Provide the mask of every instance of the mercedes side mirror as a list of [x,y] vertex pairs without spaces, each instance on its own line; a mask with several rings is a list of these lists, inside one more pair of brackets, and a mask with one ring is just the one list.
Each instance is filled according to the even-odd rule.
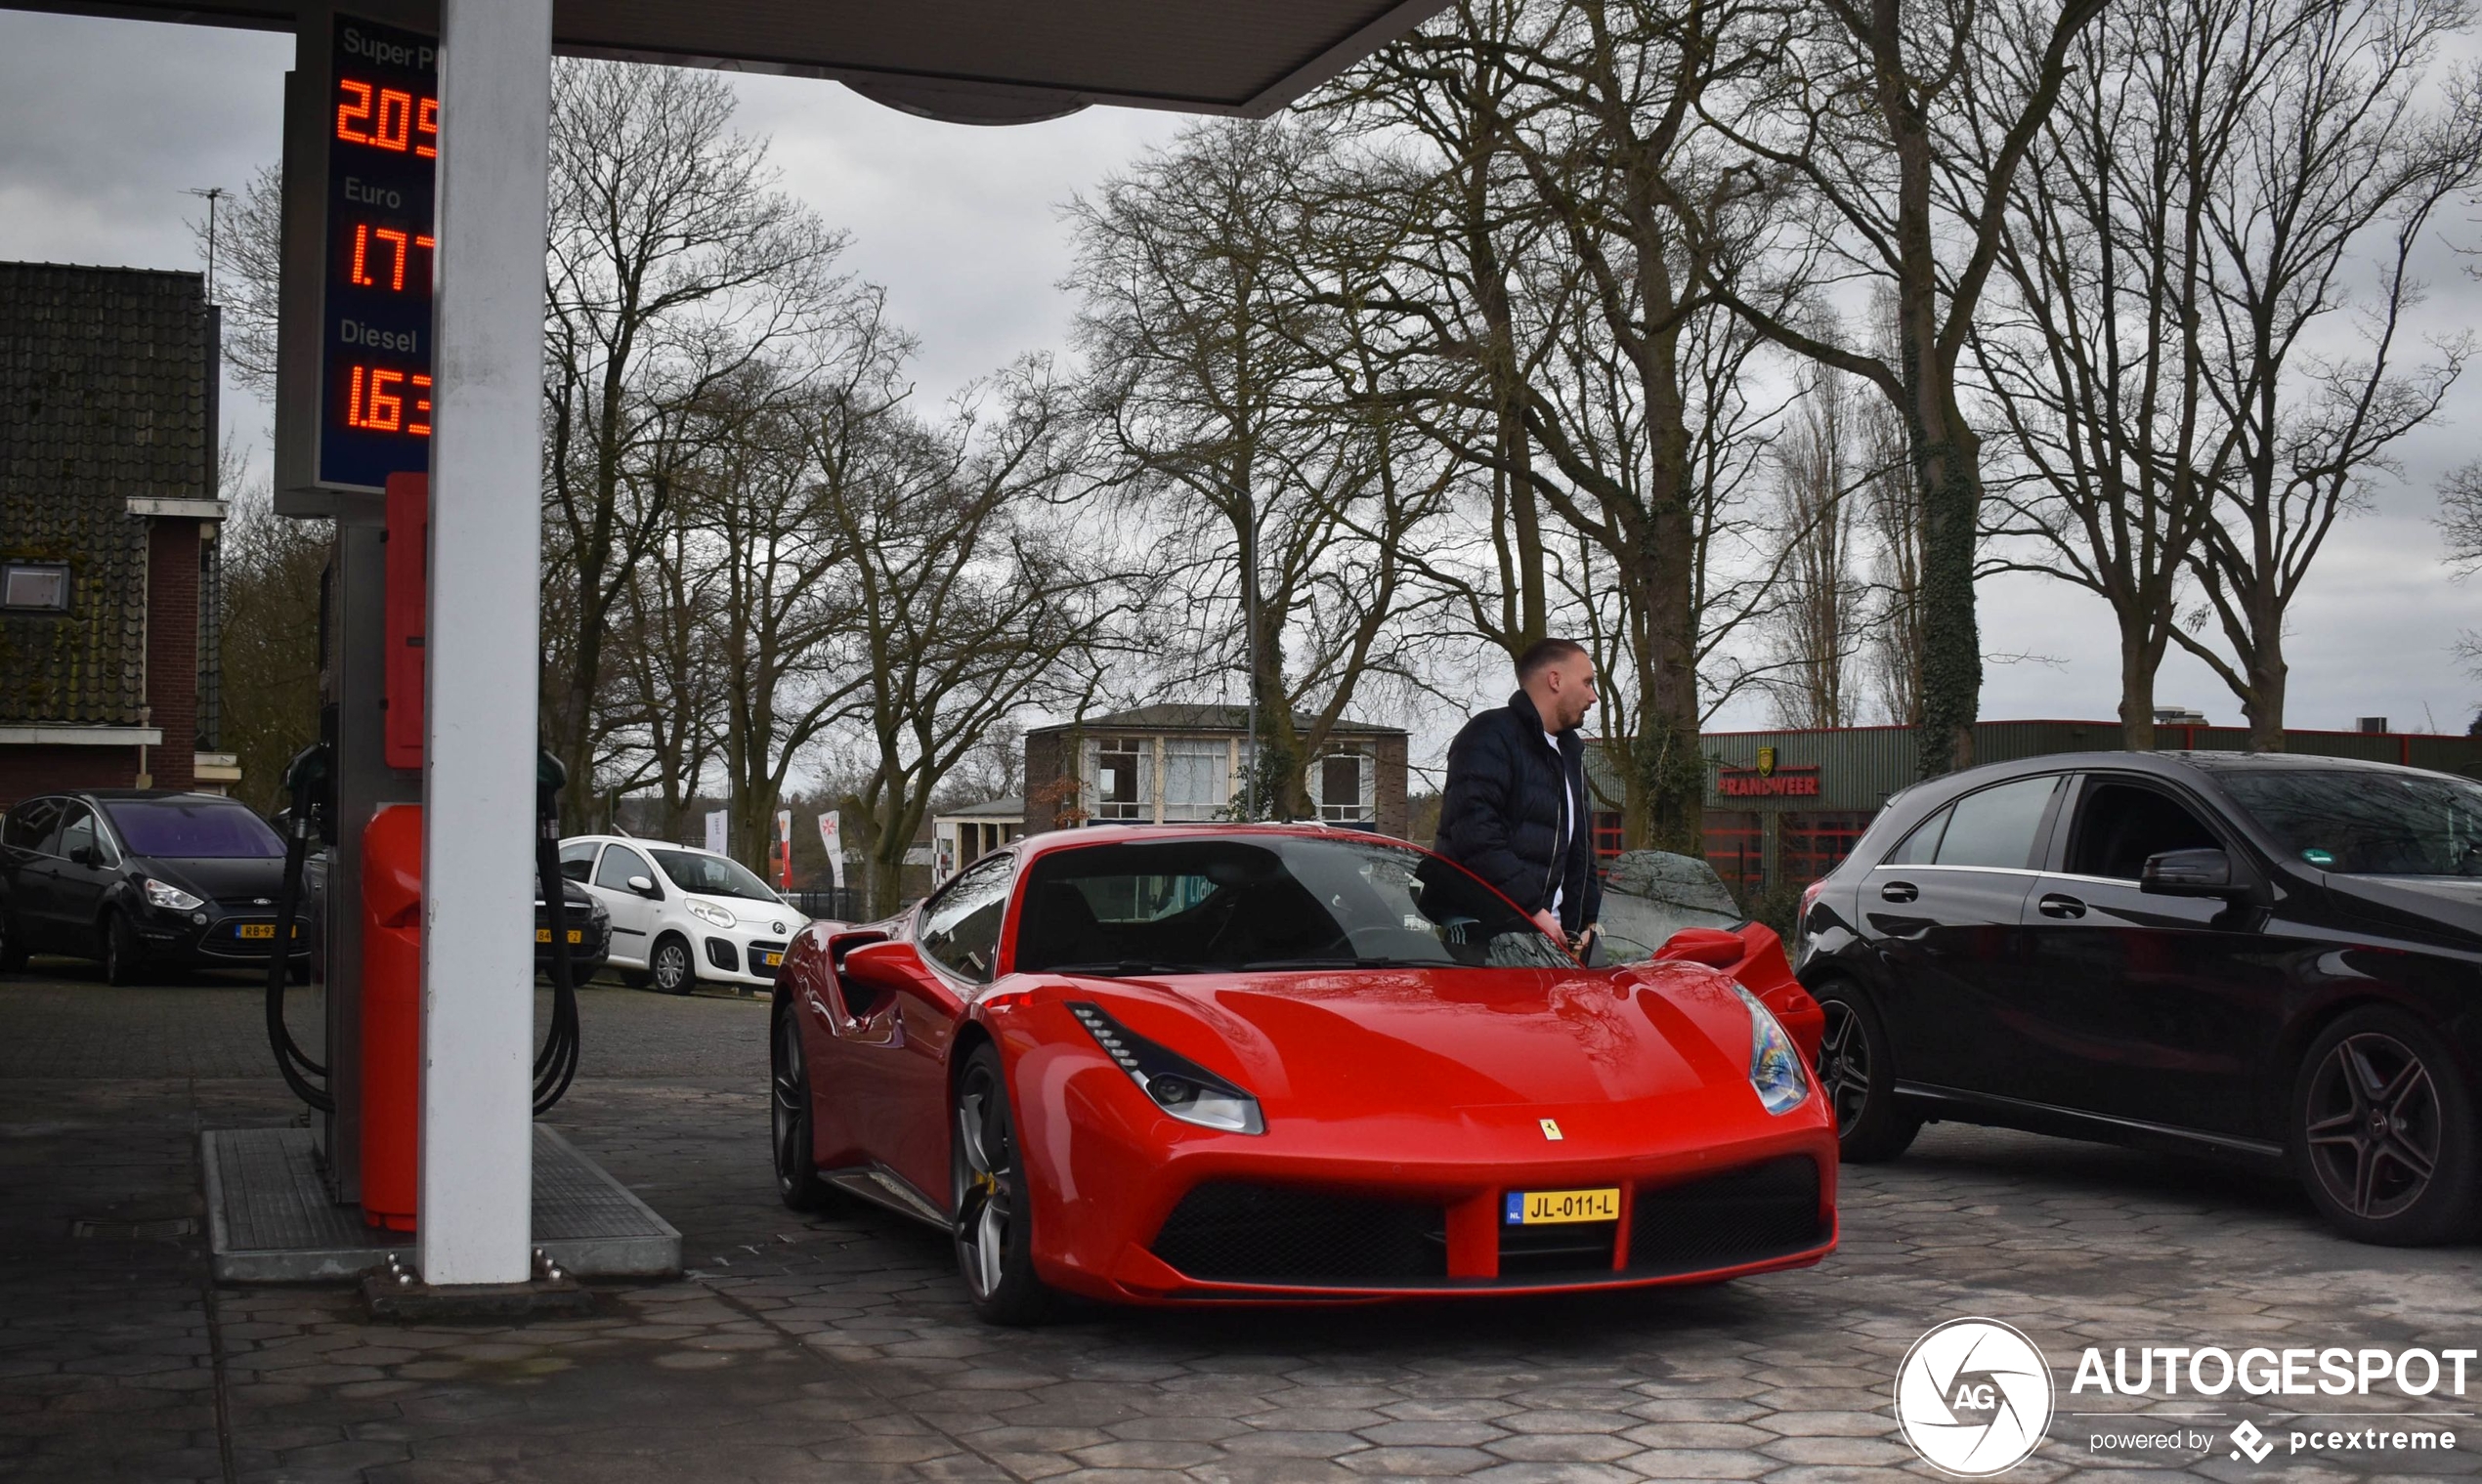
[[660,900],[661,895],[650,878],[644,875],[635,875],[628,878],[627,883],[628,888],[643,897]]
[[2246,885],[2236,882],[2228,854],[2219,848],[2193,848],[2159,853],[2146,859],[2141,871],[2141,890],[2148,894],[2184,897],[2229,898],[2246,893]]

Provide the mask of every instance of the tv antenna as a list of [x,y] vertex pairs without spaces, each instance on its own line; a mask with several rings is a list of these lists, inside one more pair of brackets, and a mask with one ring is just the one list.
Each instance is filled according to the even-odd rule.
[[215,274],[217,251],[217,206],[223,196],[228,193],[223,187],[187,189],[185,193],[203,198],[208,202],[208,232],[206,284],[206,300],[211,305],[216,302]]

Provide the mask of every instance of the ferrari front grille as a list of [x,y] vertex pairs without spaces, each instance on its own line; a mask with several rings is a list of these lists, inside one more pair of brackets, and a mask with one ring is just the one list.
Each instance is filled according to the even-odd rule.
[[1152,1246],[1153,1253],[1188,1277],[1211,1281],[1350,1285],[1444,1279],[1447,1271],[1444,1215],[1438,1207],[1244,1182],[1211,1181],[1192,1189],[1168,1217]]
[[1502,1279],[1612,1276],[1617,1221],[1532,1226],[1503,1224],[1499,1230],[1498,1268]]
[[1640,1190],[1635,1198],[1628,1260],[1630,1274],[1655,1275],[1722,1268],[1785,1256],[1819,1246],[1828,1239],[1828,1226],[1820,1211],[1819,1170],[1807,1156],[1790,1156],[1682,1184]]

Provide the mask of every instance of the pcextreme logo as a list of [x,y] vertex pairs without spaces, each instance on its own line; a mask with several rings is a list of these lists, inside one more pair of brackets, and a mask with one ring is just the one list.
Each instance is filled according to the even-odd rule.
[[2000,1321],[1969,1316],[1939,1325],[1917,1340],[1903,1359],[1895,1388],[1895,1409],[1904,1437],[1925,1462],[1951,1475],[1976,1479],[2002,1473],[2027,1458],[2043,1438],[2054,1409],[2054,1380],[2042,1353],[2022,1332]]

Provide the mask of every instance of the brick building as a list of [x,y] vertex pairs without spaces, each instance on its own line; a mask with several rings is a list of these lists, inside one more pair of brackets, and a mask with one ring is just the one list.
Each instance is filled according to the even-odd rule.
[[[1204,821],[1223,818],[1240,796],[1247,752],[1248,713],[1244,706],[1217,704],[1157,704],[1028,732],[1025,742],[1025,830],[1040,831],[1079,823]],[[1402,729],[1340,719],[1305,773],[1310,802],[1324,821],[1371,826],[1381,832],[1401,837],[1408,827],[1407,785],[1408,732]],[[1316,719],[1303,713],[1295,718],[1296,731],[1306,735]]]
[[218,324],[197,274],[30,264],[0,264],[0,809],[35,790],[97,786],[219,787],[238,777],[218,750],[217,534],[227,507],[214,496]]

